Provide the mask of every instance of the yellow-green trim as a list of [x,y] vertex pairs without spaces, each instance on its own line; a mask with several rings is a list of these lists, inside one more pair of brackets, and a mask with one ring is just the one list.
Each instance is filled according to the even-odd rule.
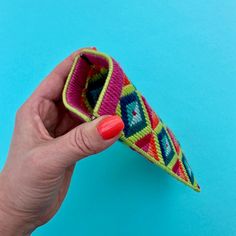
[[113,73],[113,62],[111,58],[111,57],[104,53],[99,52],[92,49],[83,49],[79,52],[81,53],[75,57],[72,67],[68,76],[64,87],[62,96],[63,102],[66,108],[77,115],[85,121],[91,121],[91,118],[78,110],[78,109],[74,107],[70,104],[68,103],[66,93],[67,95],[67,91],[69,84],[70,80],[77,62],[80,57],[81,54],[83,53],[87,53],[95,55],[104,57],[108,62],[108,74],[102,90],[100,94],[97,102],[93,111],[93,115],[96,117],[98,117],[99,116],[98,111],[100,107],[104,96],[110,81],[112,73]]
[[104,53],[98,52],[99,51],[88,50],[93,52],[93,54],[100,56],[102,56],[107,59],[108,63],[108,74],[105,82],[103,87],[101,91],[97,102],[93,111],[93,115],[95,116],[99,116],[98,112],[102,102],[104,96],[110,82],[111,77],[113,72],[113,62],[111,57]]
[[77,62],[80,57],[80,55],[77,55],[74,60],[72,67],[68,76],[63,90],[62,97],[63,102],[66,108],[73,113],[74,113],[84,120],[88,122],[89,121],[92,119],[81,112],[79,111],[78,110],[78,109],[70,105],[67,100],[67,91],[69,84],[72,75]]

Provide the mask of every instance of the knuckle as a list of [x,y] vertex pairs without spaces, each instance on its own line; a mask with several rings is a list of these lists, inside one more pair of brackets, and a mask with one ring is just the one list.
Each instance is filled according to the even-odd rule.
[[31,107],[29,102],[27,100],[16,112],[16,116],[15,114],[16,121],[24,119],[27,113],[32,110],[32,107]]
[[36,107],[38,107],[38,101],[31,100],[27,100],[16,112],[15,119],[16,122],[19,122],[23,120],[28,116],[32,114]]
[[90,136],[86,130],[85,128],[81,127],[76,129],[72,138],[73,138],[72,143],[74,147],[77,151],[77,152],[79,151],[82,155],[86,156],[91,155],[97,153],[97,151],[93,144]]

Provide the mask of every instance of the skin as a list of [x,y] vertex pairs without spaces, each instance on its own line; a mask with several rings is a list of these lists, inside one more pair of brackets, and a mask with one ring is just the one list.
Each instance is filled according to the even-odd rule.
[[101,151],[107,148],[117,140],[119,135],[107,140],[103,140],[96,128],[98,124],[105,117],[101,117],[88,123],[80,124],[74,119],[64,107],[61,100],[61,95],[64,84],[74,58],[79,52],[75,52],[58,65],[46,78],[40,85],[32,95],[18,111],[16,115],[15,126],[14,132],[7,161],[3,170],[0,174],[0,235],[8,236],[15,235],[30,235],[37,227],[46,223],[56,214],[66,196],[76,162],[83,158]]

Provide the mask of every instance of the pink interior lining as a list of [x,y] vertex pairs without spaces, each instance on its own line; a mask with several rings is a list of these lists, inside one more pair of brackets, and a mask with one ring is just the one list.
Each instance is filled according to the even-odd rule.
[[82,96],[83,92],[84,87],[85,88],[87,77],[88,79],[88,73],[91,65],[89,63],[96,65],[99,65],[103,67],[108,68],[108,61],[104,58],[101,56],[96,55],[88,53],[83,53],[83,56],[87,58],[89,60],[88,61],[80,57],[79,57],[75,67],[68,85],[66,96],[67,96],[67,102],[73,107],[87,116],[91,118],[92,116],[88,110],[84,102],[84,100]]

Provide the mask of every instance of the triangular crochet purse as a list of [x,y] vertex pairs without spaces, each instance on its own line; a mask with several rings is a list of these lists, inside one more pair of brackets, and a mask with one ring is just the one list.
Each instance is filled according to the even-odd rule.
[[119,139],[131,148],[139,153],[149,160],[163,169],[180,181],[184,183],[196,191],[200,191],[200,188],[187,161],[177,140],[171,131],[156,114],[148,104],[146,100],[142,95],[129,80],[117,62],[107,54],[99,52],[95,49],[84,48],[80,50],[77,56],[75,57],[74,62],[67,79],[63,92],[63,102],[66,108],[78,117],[82,122],[87,122],[102,115],[112,115],[116,114],[121,117],[125,125],[124,129]]

